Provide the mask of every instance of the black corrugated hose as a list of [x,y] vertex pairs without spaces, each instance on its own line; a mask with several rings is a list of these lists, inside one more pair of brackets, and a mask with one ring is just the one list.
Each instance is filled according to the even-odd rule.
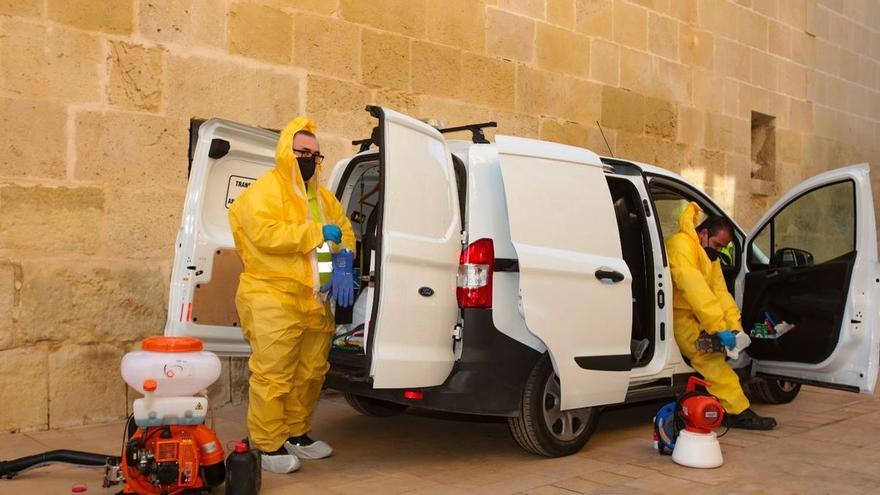
[[69,450],[54,450],[38,454],[27,456],[7,461],[0,461],[0,478],[11,479],[23,471],[34,468],[50,464],[63,463],[82,466],[101,467],[108,465],[118,465],[121,461],[120,456],[111,456],[100,454]]

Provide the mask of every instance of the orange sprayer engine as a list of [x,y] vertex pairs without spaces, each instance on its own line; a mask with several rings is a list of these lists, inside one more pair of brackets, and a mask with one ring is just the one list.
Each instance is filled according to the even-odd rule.
[[225,479],[224,453],[215,432],[205,425],[189,426],[168,425],[156,427],[139,428],[127,443],[122,460],[122,470],[126,483],[122,493],[142,495],[174,495],[187,491],[198,491],[220,485]]

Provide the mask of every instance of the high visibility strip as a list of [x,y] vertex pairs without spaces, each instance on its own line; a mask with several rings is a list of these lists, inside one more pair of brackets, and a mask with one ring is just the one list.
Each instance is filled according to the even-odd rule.
[[[317,257],[317,266],[319,274],[319,279],[322,286],[331,280],[332,272],[332,255],[329,246],[326,242],[316,249]],[[317,196],[312,189],[308,189],[308,201],[312,219],[319,222],[323,222],[323,217],[321,214]]]

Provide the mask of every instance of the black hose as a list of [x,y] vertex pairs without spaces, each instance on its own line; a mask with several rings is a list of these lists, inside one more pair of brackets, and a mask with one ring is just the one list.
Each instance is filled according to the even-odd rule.
[[55,463],[63,463],[84,466],[102,467],[108,464],[117,464],[121,461],[121,457],[70,450],[54,450],[38,454],[19,458],[7,461],[0,461],[0,478],[5,478],[10,479],[25,470]]

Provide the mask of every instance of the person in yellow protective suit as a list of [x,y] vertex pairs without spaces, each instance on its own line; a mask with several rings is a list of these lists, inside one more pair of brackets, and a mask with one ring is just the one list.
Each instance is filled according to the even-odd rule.
[[299,468],[299,458],[324,458],[333,451],[325,442],[311,440],[307,435],[310,429],[309,420],[318,399],[329,364],[327,359],[335,326],[329,302],[319,290],[329,274],[325,273],[330,265],[321,251],[354,252],[355,246],[354,233],[342,207],[333,194],[318,183],[319,166],[323,159],[315,132],[315,123],[304,117],[298,117],[289,123],[280,134],[275,153],[275,168],[257,180],[234,201],[229,210],[229,219],[236,247],[244,266],[236,296],[236,304],[244,334],[251,345],[248,416],[249,442],[261,451],[263,468],[275,472],[293,472]]
[[711,216],[697,226],[702,209],[695,203],[689,203],[679,218],[679,232],[668,238],[666,244],[674,287],[673,294],[674,333],[675,339],[683,355],[690,360],[691,366],[711,384],[707,391],[719,399],[725,411],[725,425],[735,428],[766,430],[774,428],[776,423],[775,419],[758,415],[752,410],[740,384],[737,374],[727,365],[725,352],[697,352],[695,342],[703,330],[712,335],[716,335],[729,349],[735,345],[734,331],[742,331],[740,312],[726,285],[717,253],[733,240],[734,226],[723,216]]

